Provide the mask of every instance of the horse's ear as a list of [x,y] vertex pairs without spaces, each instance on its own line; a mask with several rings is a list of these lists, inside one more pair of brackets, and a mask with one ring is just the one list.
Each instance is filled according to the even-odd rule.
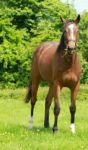
[[60,15],[61,22],[65,24],[66,22],[66,20],[62,17]]
[[75,22],[77,25],[80,21],[80,15],[78,15],[75,21]]

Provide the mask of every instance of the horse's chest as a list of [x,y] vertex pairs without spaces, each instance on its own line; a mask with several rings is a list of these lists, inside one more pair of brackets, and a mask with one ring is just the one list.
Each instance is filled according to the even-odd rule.
[[74,72],[65,72],[67,73],[63,73],[61,80],[62,80],[63,84],[70,84],[71,83],[72,84],[77,82],[78,78]]

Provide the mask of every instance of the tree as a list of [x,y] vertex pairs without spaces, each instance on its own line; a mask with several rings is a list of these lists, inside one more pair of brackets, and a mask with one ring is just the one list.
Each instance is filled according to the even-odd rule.
[[[41,42],[54,40],[55,41],[59,41],[60,39],[61,34],[63,26],[60,20],[60,16],[62,16],[66,18],[76,18],[76,12],[73,6],[69,6],[69,9],[67,4],[63,4],[60,0],[30,0],[3,0],[5,1],[0,1],[0,49],[0,81],[2,85],[6,86],[10,85],[11,86],[27,86],[28,76],[30,80],[31,72],[31,66],[32,56],[35,49]],[[80,25],[81,29],[80,30],[80,38],[78,46],[79,52],[81,52],[82,56],[82,61],[84,57],[86,62],[88,59],[86,55],[87,44],[85,45],[84,46],[83,42],[85,35],[87,36],[86,32],[87,28],[86,29],[88,22],[86,19],[85,14],[83,17],[84,19],[81,24],[83,24],[85,19],[85,26],[83,30],[85,30],[85,32],[81,33],[81,32],[83,25]],[[82,52],[83,46],[85,50],[85,52]],[[82,78],[82,82],[84,82],[84,78]],[[71,9],[70,13],[69,15],[69,11]],[[85,66],[85,70],[87,70],[86,68]],[[84,76],[85,72],[83,75]]]

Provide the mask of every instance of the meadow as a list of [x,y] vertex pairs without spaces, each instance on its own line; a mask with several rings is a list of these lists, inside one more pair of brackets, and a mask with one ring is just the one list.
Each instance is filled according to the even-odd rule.
[[0,150],[88,150],[88,86],[86,85],[82,85],[79,93],[77,97],[77,102],[76,123],[76,133],[74,136],[70,131],[70,127],[69,129],[70,123],[70,115],[69,111],[70,99],[70,93],[68,89],[63,89],[60,96],[61,110],[61,111],[58,122],[59,129],[57,133],[53,134],[52,129],[54,117],[53,112],[53,102],[50,109],[50,128],[45,130],[44,125],[44,110],[45,98],[47,93],[48,87],[40,87],[38,93],[38,100],[35,107],[34,118],[34,127],[33,129],[29,129],[29,121],[30,107],[30,103],[25,105],[24,100],[23,102],[26,93],[26,89],[0,89]]

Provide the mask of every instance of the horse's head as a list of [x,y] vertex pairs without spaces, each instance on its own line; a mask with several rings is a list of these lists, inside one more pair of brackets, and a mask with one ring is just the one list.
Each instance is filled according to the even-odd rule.
[[76,19],[77,20],[65,20],[65,19],[61,17],[61,20],[64,24],[64,34],[63,32],[64,40],[64,44],[65,42],[67,52],[72,54],[75,50],[76,49],[76,45],[78,34],[78,26],[77,26],[80,21],[80,15],[78,15]]

